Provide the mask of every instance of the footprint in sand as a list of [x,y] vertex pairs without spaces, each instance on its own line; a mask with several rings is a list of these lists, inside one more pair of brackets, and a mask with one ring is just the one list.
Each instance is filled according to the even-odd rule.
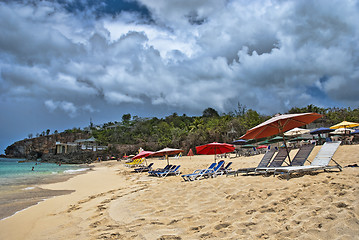
[[182,238],[178,236],[172,235],[163,235],[159,238],[157,239],[160,240],[181,240]]
[[222,223],[217,225],[214,227],[216,230],[219,230],[224,228],[227,228],[232,224],[228,223]]
[[76,205],[70,205],[70,208],[66,211],[69,213],[73,211],[81,209],[81,207]]

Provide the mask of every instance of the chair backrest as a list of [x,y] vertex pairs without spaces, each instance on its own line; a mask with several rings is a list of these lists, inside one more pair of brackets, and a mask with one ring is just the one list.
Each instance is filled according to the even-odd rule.
[[[286,148],[280,148],[277,154],[273,159],[269,166],[270,167],[280,167],[282,165],[288,154]],[[292,151],[291,150],[291,148],[288,148],[288,152]]]
[[147,168],[151,168],[152,167],[154,163],[150,163],[147,167]]
[[176,166],[173,170],[172,168],[171,172],[177,172],[178,170],[181,166],[182,165],[180,165]]
[[258,165],[258,168],[265,167],[267,167],[275,152],[276,152],[275,148],[273,148],[271,149],[265,153],[262,159]]
[[303,166],[305,162],[309,156],[313,149],[315,145],[313,144],[309,144],[301,146],[294,158],[292,159],[291,166]]
[[216,172],[224,165],[224,161],[222,160],[220,161],[219,161],[217,165],[213,170],[215,172]]
[[313,166],[327,166],[331,160],[334,154],[338,148],[341,143],[341,141],[337,141],[333,142],[327,142],[323,144],[323,145],[316,156],[315,157],[311,164]]
[[226,170],[231,166],[233,162],[229,162],[224,168],[224,170]]
[[206,170],[210,170],[214,168],[217,164],[216,163],[212,163]]

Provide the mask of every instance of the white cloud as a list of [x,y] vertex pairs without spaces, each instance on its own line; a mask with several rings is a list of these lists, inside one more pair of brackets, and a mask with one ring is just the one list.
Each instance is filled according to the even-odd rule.
[[[358,90],[358,28],[359,16],[358,5],[351,1],[271,1],[219,0],[157,1],[140,0],[150,10],[153,21],[145,21],[138,13],[122,12],[116,16],[91,18],[91,14],[73,14],[52,1],[42,1],[37,4],[0,3],[0,25],[2,32],[0,39],[0,75],[2,99],[22,97],[39,99],[43,102],[54,99],[45,106],[55,111],[61,110],[74,115],[87,104],[94,106],[96,101],[106,101],[106,107],[102,107],[100,111],[108,111],[123,104],[163,106],[199,112],[208,107],[214,107],[221,111],[233,110],[239,102],[264,113],[284,112],[291,107],[317,103],[323,106],[333,104],[357,107],[358,98],[355,94]],[[336,89],[351,86],[347,95]],[[326,97],[316,96],[315,91]]]
[[74,103],[66,101],[55,101],[51,99],[50,100],[46,100],[44,103],[47,109],[51,112],[53,112],[57,110],[60,110],[66,113],[69,117],[73,118],[77,116],[80,113],[78,112],[83,112],[94,113],[99,111],[95,109],[89,104],[86,104],[82,106],[76,106]]

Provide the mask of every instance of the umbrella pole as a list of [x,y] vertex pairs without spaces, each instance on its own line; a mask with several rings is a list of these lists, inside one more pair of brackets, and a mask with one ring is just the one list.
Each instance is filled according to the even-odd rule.
[[214,158],[216,164],[216,150],[217,148],[215,146],[215,151]]
[[165,155],[167,161],[167,165],[169,165],[169,160],[168,155]]
[[290,157],[289,152],[285,138],[284,133],[281,133],[281,134],[283,138],[284,143],[287,153],[287,154],[289,161],[289,166],[291,164],[291,160]]

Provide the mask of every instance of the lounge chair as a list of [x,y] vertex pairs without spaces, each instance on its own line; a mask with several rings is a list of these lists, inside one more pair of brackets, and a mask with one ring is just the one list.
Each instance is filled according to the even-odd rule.
[[176,176],[180,174],[181,172],[180,173],[179,168],[182,166],[180,165],[176,166],[175,168],[166,170],[162,172],[157,172],[156,175],[158,177],[165,177],[171,175],[176,175]]
[[198,179],[204,178],[215,177],[216,175],[220,170],[223,166],[224,165],[224,161],[223,160],[219,162],[218,162],[217,166],[211,170],[205,171],[192,178],[194,180],[200,180]]
[[182,177],[184,181],[191,181],[191,178],[195,176],[196,176],[202,172],[211,170],[212,169],[217,165],[216,163],[212,163],[207,169],[196,169],[193,173],[189,174],[182,175],[181,177]]
[[167,165],[163,168],[158,168],[155,170],[150,171],[148,172],[150,176],[156,176],[157,173],[166,171],[172,169],[176,167],[176,165],[169,165],[171,164]]
[[237,175],[240,173],[245,173],[247,174],[251,172],[255,172],[256,169],[260,167],[267,167],[272,158],[276,151],[273,147],[272,149],[271,149],[265,153],[263,157],[257,167],[247,168],[241,168],[237,170],[227,172],[227,176],[233,174],[233,175]]
[[[310,165],[302,166],[292,166],[281,168],[277,168],[274,173],[275,174],[286,174],[288,179],[290,178],[290,174],[295,173],[311,172],[320,170],[324,170],[324,171],[337,168],[340,171],[342,171],[342,167],[332,158],[334,154],[340,145],[342,141],[337,141],[333,142],[327,142],[323,145],[314,159]],[[334,166],[329,166],[329,164],[332,159],[336,165]]]
[[125,166],[130,167],[130,168],[135,167],[144,166],[143,161],[144,163],[145,158],[141,158],[139,159],[135,159],[134,161],[127,163],[125,163]]
[[[286,158],[287,158],[288,154],[291,150],[291,148],[288,148],[288,153],[286,148],[281,148],[271,162],[268,167],[280,167],[284,163]],[[257,169],[256,172],[258,169],[257,167]],[[287,165],[289,165],[288,163]]]
[[127,162],[124,163],[124,166],[129,167],[132,165],[133,165],[140,161],[142,159],[134,159],[134,160]]
[[151,163],[147,166],[134,169],[135,172],[147,172],[152,170],[152,167],[154,163]]
[[231,166],[233,162],[228,162],[226,166],[225,167],[223,166],[219,169],[215,175],[215,176],[220,175],[222,175],[228,173],[230,171],[231,171],[230,165]]
[[[303,166],[304,164],[307,160],[310,154],[315,146],[314,144],[309,144],[307,145],[303,145],[298,151],[289,166],[297,166]],[[287,166],[273,166],[275,167],[268,166],[270,167],[261,167],[256,169],[256,172],[264,173],[268,174],[269,173],[274,173],[276,170],[277,169],[289,167]],[[280,162],[276,160],[275,164],[279,165]],[[280,158],[284,161],[283,157],[281,155]]]

